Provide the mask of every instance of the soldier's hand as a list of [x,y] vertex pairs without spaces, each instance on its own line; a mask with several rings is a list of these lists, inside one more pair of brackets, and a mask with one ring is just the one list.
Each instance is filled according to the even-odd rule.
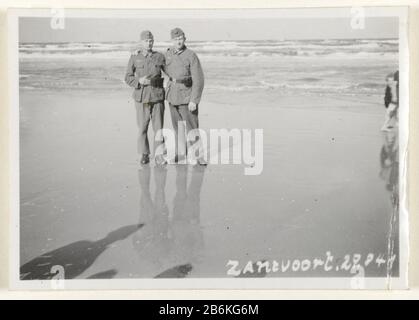
[[194,102],[189,102],[188,107],[189,111],[192,112],[196,110],[197,106]]
[[163,86],[166,90],[168,86],[170,80],[169,79],[165,77],[163,82]]
[[147,78],[147,76],[143,76],[145,77],[141,77],[139,80],[139,83],[142,85],[150,85],[150,79]]

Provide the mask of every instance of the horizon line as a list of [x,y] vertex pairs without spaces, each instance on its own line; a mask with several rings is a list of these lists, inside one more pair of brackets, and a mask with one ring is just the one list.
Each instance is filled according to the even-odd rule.
[[[200,42],[223,41],[227,42],[228,41],[232,42],[261,41],[315,41],[338,40],[399,40],[399,37],[385,37],[381,38],[320,38],[302,39],[304,38],[298,39],[254,39],[242,40],[244,39],[239,40],[235,39],[225,39],[191,40],[186,41],[192,43],[195,42]],[[124,43],[131,42],[136,43],[140,40],[124,41],[114,41],[53,41],[49,42],[41,41],[19,41],[18,44],[35,43],[42,43],[46,44],[55,43],[53,44],[60,43]],[[171,42],[170,38],[169,40],[157,41],[158,42]]]

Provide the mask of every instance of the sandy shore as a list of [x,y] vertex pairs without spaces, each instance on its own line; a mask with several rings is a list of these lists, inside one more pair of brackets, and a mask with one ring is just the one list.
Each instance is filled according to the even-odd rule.
[[[342,263],[346,254],[386,254],[389,222],[392,211],[391,195],[380,175],[380,153],[384,137],[379,130],[383,121],[384,107],[373,98],[362,101],[355,97],[284,97],[278,100],[255,104],[244,95],[238,96],[236,104],[203,101],[200,111],[200,121],[202,129],[221,128],[264,128],[264,167],[261,175],[247,176],[243,175],[244,165],[211,165],[204,170],[169,165],[165,172],[154,168],[139,171],[136,152],[136,128],[134,104],[128,91],[114,93],[94,93],[88,92],[47,94],[23,91],[20,97],[21,125],[21,252],[22,278],[43,278],[51,265],[64,264],[69,278],[131,278],[170,277],[228,277],[226,263],[230,260],[238,260],[242,266],[249,261],[323,258],[329,250],[336,261]],[[328,272],[317,271],[272,273],[265,276],[350,276],[349,271],[334,269]],[[369,276],[384,276],[386,267],[372,264],[365,270]],[[165,112],[166,126],[171,127],[169,112]]]

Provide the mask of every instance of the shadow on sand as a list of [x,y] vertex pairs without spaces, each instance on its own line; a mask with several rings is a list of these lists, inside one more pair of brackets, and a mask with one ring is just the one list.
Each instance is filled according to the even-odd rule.
[[[57,274],[55,270],[57,266],[62,268],[64,274],[60,275],[60,279],[73,279],[81,274],[94,263],[97,258],[101,254],[113,243],[125,239],[129,236],[137,231],[143,225],[127,225],[111,232],[105,237],[97,241],[87,241],[89,240],[78,241],[39,256],[20,267],[20,276],[21,280],[49,280],[54,278]],[[117,270],[108,270],[91,276],[90,278],[110,278],[115,276]]]

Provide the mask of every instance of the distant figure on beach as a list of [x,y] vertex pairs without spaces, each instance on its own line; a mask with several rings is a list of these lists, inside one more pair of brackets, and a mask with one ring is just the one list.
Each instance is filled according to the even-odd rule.
[[164,143],[164,141],[161,131],[163,127],[164,117],[164,98],[165,94],[163,86],[163,80],[161,71],[165,68],[165,59],[164,55],[153,50],[154,38],[150,31],[146,30],[140,34],[141,49],[134,51],[129,60],[125,77],[125,81],[129,86],[134,88],[133,97],[135,101],[138,128],[139,130],[137,143],[138,153],[142,156],[140,161],[142,165],[149,163],[150,159],[150,148],[147,134],[150,121],[151,120],[154,133],[154,149],[155,161],[157,165],[162,165],[166,163],[163,153],[156,154],[156,150],[163,150],[157,147]]
[[[180,124],[186,123],[186,136],[192,129],[198,129],[199,125],[198,118],[198,108],[204,87],[204,74],[197,54],[185,46],[186,36],[180,28],[176,28],[171,31],[171,37],[173,44],[172,48],[167,49],[165,56],[166,60],[166,65],[165,72],[169,78],[166,95],[166,100],[169,102],[172,121],[176,139],[175,151],[176,155],[174,161],[179,162],[184,157],[186,157],[188,148],[183,126],[179,129]],[[207,165],[202,157],[197,159],[198,164]],[[179,135],[181,135],[182,146],[179,146]],[[200,140],[197,136],[195,141]]]
[[385,92],[384,103],[386,108],[385,119],[384,123],[381,129],[383,131],[388,131],[392,129],[397,124],[398,116],[397,118],[398,104],[399,87],[398,80],[398,70],[396,73],[392,73],[386,76],[386,82],[387,84]]

